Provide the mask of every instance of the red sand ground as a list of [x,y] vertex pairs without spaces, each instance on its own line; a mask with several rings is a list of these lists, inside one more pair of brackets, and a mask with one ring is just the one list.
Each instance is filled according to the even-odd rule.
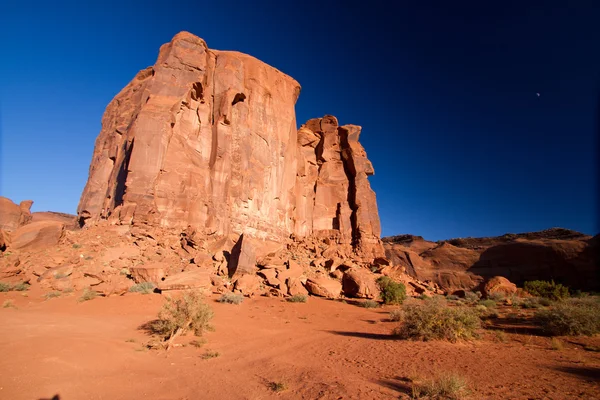
[[[600,353],[584,350],[583,345],[600,346],[600,338],[563,338],[564,350],[552,350],[549,338],[517,333],[507,333],[507,343],[500,343],[488,332],[480,340],[468,343],[395,341],[389,334],[395,323],[387,321],[387,309],[366,309],[339,302],[310,298],[307,304],[290,304],[274,298],[247,299],[240,305],[220,304],[210,300],[215,312],[214,331],[206,334],[207,343],[200,349],[190,346],[174,348],[169,352],[145,349],[142,344],[150,339],[138,326],[155,318],[164,298],[157,294],[102,298],[82,303],[77,302],[78,294],[43,301],[42,292],[30,291],[26,297],[17,292],[0,293],[0,303],[12,298],[17,308],[0,308],[2,327],[0,335],[0,399],[48,399],[58,394],[61,400],[86,399],[374,399],[410,398],[410,377],[426,378],[443,371],[457,372],[469,380],[473,399],[600,399]],[[269,382],[283,382],[288,389],[276,394],[268,387]],[[201,355],[208,350],[220,352],[219,358],[202,359]],[[187,343],[193,336],[180,338],[179,343]]]

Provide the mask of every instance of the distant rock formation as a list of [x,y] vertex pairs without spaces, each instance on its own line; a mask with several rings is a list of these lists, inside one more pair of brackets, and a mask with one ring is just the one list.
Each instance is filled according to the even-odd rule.
[[373,168],[358,140],[361,128],[354,125],[339,126],[336,118],[331,116],[310,120],[297,131],[294,106],[300,92],[300,85],[292,78],[253,57],[238,52],[210,50],[203,40],[189,33],[181,32],[161,48],[156,64],[140,72],[108,105],[102,121],[102,129],[97,139],[87,182],[77,211],[80,223],[89,227],[105,219],[114,224],[145,225],[183,230],[192,227],[205,237],[226,237],[243,234],[256,239],[279,242],[290,237],[326,239],[343,249],[368,259],[383,255],[375,194],[370,187],[367,177],[373,174]]
[[475,289],[485,280],[497,276],[502,276],[519,285],[528,280],[555,280],[569,286],[574,289],[593,290],[600,290],[600,235],[593,237],[566,229],[555,228],[542,231],[519,234],[508,234],[498,237],[453,239],[436,243],[427,241],[420,237],[405,235],[383,238],[386,255],[394,265],[403,266],[410,275],[421,280],[430,280],[440,285],[444,290]]

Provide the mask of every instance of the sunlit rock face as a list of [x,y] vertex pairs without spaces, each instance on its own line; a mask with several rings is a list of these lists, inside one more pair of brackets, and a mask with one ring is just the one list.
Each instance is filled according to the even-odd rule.
[[108,105],[102,120],[102,129],[97,139],[87,182],[77,209],[81,224],[92,225],[102,220],[120,224],[144,224],[177,229],[193,228],[207,236],[228,236],[243,233],[253,238],[278,242],[291,236],[329,238],[334,243],[366,256],[383,254],[375,195],[366,179],[374,171],[358,139],[361,127],[352,125],[340,126],[333,116],[310,120],[297,131],[294,107],[300,92],[300,85],[292,78],[253,57],[237,52],[210,50],[203,40],[189,33],[181,32],[161,48],[155,65],[141,71]]

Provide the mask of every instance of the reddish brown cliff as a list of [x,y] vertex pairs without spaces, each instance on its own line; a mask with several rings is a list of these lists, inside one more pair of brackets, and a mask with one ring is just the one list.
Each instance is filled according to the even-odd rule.
[[278,242],[291,236],[327,238],[344,248],[368,257],[383,255],[375,195],[366,179],[374,171],[359,141],[360,127],[352,125],[340,126],[334,116],[311,120],[297,131],[294,106],[301,88],[295,80],[272,67],[250,56],[235,52],[210,50],[202,39],[182,31],[161,48],[156,64],[140,72],[108,105],[102,121],[102,129],[97,139],[87,183],[78,206],[79,221],[88,226],[103,220],[118,224],[143,224],[184,230],[189,226],[207,237],[223,237],[242,234],[254,238]]

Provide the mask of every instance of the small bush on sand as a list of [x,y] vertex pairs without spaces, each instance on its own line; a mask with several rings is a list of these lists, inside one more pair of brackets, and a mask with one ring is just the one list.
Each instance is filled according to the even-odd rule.
[[238,305],[242,303],[244,299],[243,295],[230,292],[227,292],[222,295],[217,301],[221,303],[225,303]]
[[403,315],[403,310],[399,308],[391,311],[390,310],[389,317],[390,321],[394,321],[396,322],[401,320]]
[[409,304],[404,307],[401,319],[401,323],[399,327],[395,329],[393,333],[404,339],[423,340],[446,340],[454,342],[460,339],[471,339],[477,336],[476,331],[481,327],[481,319],[475,310],[467,307],[447,307],[443,302],[437,301]]
[[380,287],[381,291],[381,297],[385,304],[392,304],[397,305],[402,304],[406,297],[406,289],[404,284],[395,282],[390,278],[386,276],[382,276],[376,281]]
[[381,305],[377,302],[372,300],[367,300],[362,302],[361,301],[358,305],[361,307],[366,308],[377,308]]
[[417,381],[412,384],[412,397],[415,399],[427,398],[428,399],[448,399],[457,400],[463,398],[469,394],[468,385],[466,379],[459,375],[454,373],[443,373],[432,379],[421,382]]
[[447,295],[446,298],[447,300],[452,301],[456,301],[460,299],[460,297],[456,295]]
[[465,295],[465,301],[468,303],[473,304],[478,302],[481,298],[481,292],[477,291],[478,292],[466,292]]
[[496,307],[496,303],[495,301],[490,299],[485,299],[487,300],[483,300],[479,301],[479,305],[485,306],[487,308],[491,308]]
[[306,303],[308,299],[308,296],[302,294],[298,294],[287,298],[286,301],[293,303]]
[[492,293],[487,296],[487,299],[492,300],[496,302],[501,302],[505,300],[506,298],[504,294],[502,293]]
[[209,305],[205,304],[202,293],[194,291],[186,293],[181,297],[176,299],[168,298],[159,313],[158,320],[152,322],[151,327],[153,332],[162,336],[167,342],[167,351],[172,346],[174,341],[178,336],[183,335],[189,330],[193,331],[196,336],[201,336],[203,332],[212,328],[209,322],[215,315]]
[[582,335],[591,336],[600,332],[600,302],[594,299],[572,299],[568,301],[557,303],[550,309],[541,310],[536,312],[534,318],[535,322],[540,326],[545,333],[555,336],[575,336]]
[[4,301],[2,307],[5,308],[16,308],[16,307],[13,301],[14,300],[8,300]]
[[552,300],[561,300],[565,299],[569,297],[569,291],[568,287],[555,283],[553,280],[549,282],[545,281],[535,280],[537,281],[529,281],[524,283],[524,289],[533,296],[537,296],[546,298]]
[[45,294],[44,293],[44,297],[47,301],[48,300],[52,298],[56,298],[61,296],[61,292],[59,291],[51,291],[53,292],[49,292]]
[[270,382],[269,381],[268,386],[272,391],[277,392],[281,392],[287,390],[287,385],[283,382]]
[[29,289],[30,285],[26,283],[22,282],[20,282],[12,287],[11,290],[16,291],[26,291]]
[[424,293],[423,293],[418,296],[418,299],[423,300],[428,300],[432,298]]
[[201,355],[201,358],[206,360],[207,359],[215,358],[220,356],[220,354],[219,352],[207,350],[206,352]]
[[2,282],[0,282],[0,292],[6,292],[10,291],[12,286],[10,284]]
[[203,338],[199,338],[201,339],[195,339],[189,342],[190,345],[195,347],[198,348],[202,347],[206,342],[207,341]]
[[132,286],[129,290],[129,292],[133,292],[137,293],[148,294],[152,293],[156,287],[154,283],[148,282],[142,282],[144,283],[139,283]]
[[83,302],[91,300],[97,297],[98,293],[97,292],[86,288],[83,293],[81,297],[79,298],[79,302]]

